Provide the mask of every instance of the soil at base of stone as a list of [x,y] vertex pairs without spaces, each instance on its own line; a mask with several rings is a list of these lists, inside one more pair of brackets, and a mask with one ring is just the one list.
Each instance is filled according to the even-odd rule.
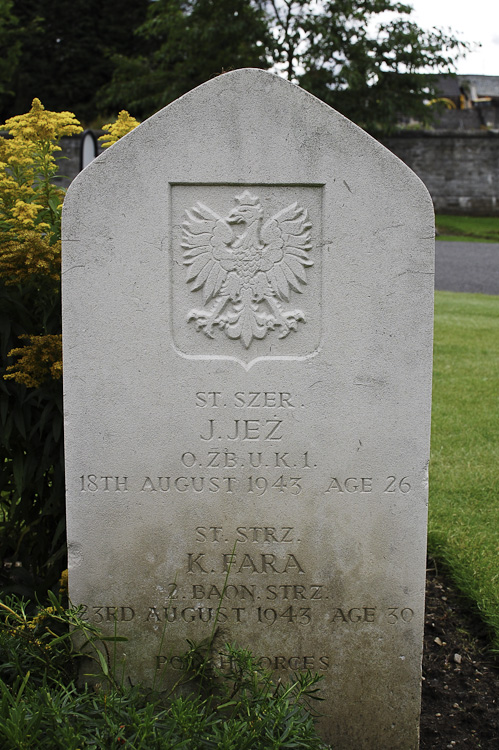
[[499,659],[491,651],[491,640],[490,635],[479,616],[473,612],[469,603],[457,590],[439,564],[430,559],[428,563],[427,578],[421,728],[420,750],[432,750],[480,748],[486,750],[497,750],[499,746]]

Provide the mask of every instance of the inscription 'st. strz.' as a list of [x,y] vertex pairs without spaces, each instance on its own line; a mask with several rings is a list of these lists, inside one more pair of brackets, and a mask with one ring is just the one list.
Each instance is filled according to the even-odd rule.
[[[183,224],[183,247],[184,264],[187,268],[187,281],[191,283],[191,292],[202,290],[203,306],[213,300],[213,307],[189,310],[187,321],[195,321],[197,329],[210,338],[214,338],[214,327],[218,327],[231,339],[240,339],[246,350],[254,339],[263,339],[270,330],[279,329],[278,337],[283,338],[298,327],[298,322],[306,322],[303,310],[284,310],[281,303],[289,300],[290,291],[301,293],[307,284],[306,269],[314,264],[308,257],[311,247],[310,224],[307,211],[294,202],[276,213],[263,224],[264,213],[259,197],[246,190],[234,199],[237,204],[225,219],[200,202],[186,212],[187,219]],[[242,230],[239,235],[233,230],[232,225],[240,226]]]

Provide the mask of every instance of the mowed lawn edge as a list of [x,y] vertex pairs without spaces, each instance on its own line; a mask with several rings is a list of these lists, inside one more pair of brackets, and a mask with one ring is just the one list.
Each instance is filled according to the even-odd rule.
[[499,216],[492,217],[466,216],[460,216],[437,214],[435,218],[437,235],[436,240],[473,242],[484,243],[499,243]]
[[435,292],[435,326],[429,516],[428,551],[447,565],[459,589],[475,602],[482,617],[492,630],[494,649],[499,648],[499,297],[475,294]]

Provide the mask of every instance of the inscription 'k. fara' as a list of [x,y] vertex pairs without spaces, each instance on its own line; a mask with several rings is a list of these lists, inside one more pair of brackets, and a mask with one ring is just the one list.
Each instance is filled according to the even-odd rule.
[[284,309],[283,302],[288,302],[292,292],[302,293],[307,283],[306,268],[314,264],[309,258],[311,247],[311,227],[306,210],[294,202],[276,213],[264,222],[264,212],[259,197],[247,191],[235,197],[236,205],[225,219],[201,202],[185,212],[188,218],[183,222],[183,262],[187,269],[187,280],[193,293],[202,290],[203,307],[190,309],[186,320],[195,322],[196,328],[210,338],[214,338],[214,328],[218,327],[231,339],[239,339],[247,350],[254,339],[263,339],[270,330],[279,329],[278,337],[283,338],[298,327],[298,322],[305,322],[305,315],[301,309]]

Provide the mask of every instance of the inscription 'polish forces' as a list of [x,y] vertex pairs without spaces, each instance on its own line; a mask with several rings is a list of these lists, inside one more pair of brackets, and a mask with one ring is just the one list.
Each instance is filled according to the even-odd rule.
[[[305,315],[301,309],[285,310],[281,303],[289,300],[291,290],[300,294],[307,283],[306,268],[314,265],[307,255],[311,249],[310,224],[307,211],[294,202],[276,213],[262,225],[264,213],[259,197],[246,190],[234,199],[237,204],[224,219],[200,201],[186,213],[187,219],[183,224],[183,256],[192,293],[202,289],[203,306],[214,300],[211,308],[191,309],[186,320],[195,322],[196,328],[210,338],[214,338],[214,327],[222,329],[229,339],[239,339],[247,350],[254,339],[263,339],[270,330],[279,329],[278,338],[285,338],[292,330],[296,331],[299,322],[305,322]],[[232,225],[240,226],[242,230],[239,234],[232,229]]]

